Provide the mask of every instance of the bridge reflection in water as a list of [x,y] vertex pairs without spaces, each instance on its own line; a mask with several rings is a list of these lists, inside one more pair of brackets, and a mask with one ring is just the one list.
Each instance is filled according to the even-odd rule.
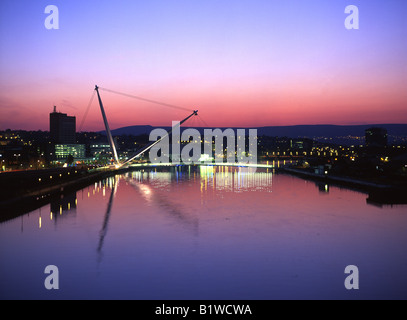
[[[239,193],[260,191],[269,193],[273,193],[273,180],[276,168],[292,163],[291,161],[274,161],[269,164],[256,167],[250,167],[219,165],[207,165],[175,166],[171,164],[163,165],[132,165],[133,171],[111,177],[97,182],[86,188],[79,191],[64,195],[57,199],[53,199],[49,206],[49,211],[46,206],[35,210],[39,213],[38,220],[38,226],[43,228],[44,212],[48,211],[49,220],[56,224],[61,219],[68,217],[75,218],[78,205],[78,199],[90,198],[101,193],[104,197],[109,196],[106,207],[105,217],[100,234],[100,239],[97,252],[101,252],[107,232],[112,209],[120,181],[130,185],[140,194],[145,201],[151,205],[155,204],[183,220],[187,216],[171,205],[170,202],[162,192],[167,191],[175,184],[192,181],[199,187],[201,196],[198,202],[202,205],[206,200],[206,195],[227,192]],[[314,182],[322,195],[330,192],[330,184],[326,183]],[[378,198],[370,193],[367,198],[367,203],[380,206],[386,205],[386,202],[376,202],[372,200]],[[196,225],[196,222],[190,221],[188,223]],[[21,215],[22,222],[25,219]]]
[[[181,207],[165,194],[176,184],[191,181],[200,187],[201,196],[199,200],[202,206],[205,202],[205,193],[228,192],[237,193],[241,192],[254,191],[272,192],[273,170],[269,169],[259,169],[246,167],[214,166],[202,166],[174,166],[169,168],[157,166],[137,170],[105,179],[77,192],[62,197],[50,203],[49,220],[56,225],[62,218],[75,218],[79,201],[79,205],[85,200],[102,194],[103,198],[108,197],[104,218],[99,234],[97,249],[100,261],[102,260],[104,243],[107,236],[113,207],[120,183],[123,182],[133,187],[149,205],[158,206],[161,211],[168,214],[188,228],[193,234],[198,235],[199,231],[199,220]],[[39,229],[44,226],[44,207],[37,211],[39,212],[38,221]],[[24,217],[22,217],[22,231]]]

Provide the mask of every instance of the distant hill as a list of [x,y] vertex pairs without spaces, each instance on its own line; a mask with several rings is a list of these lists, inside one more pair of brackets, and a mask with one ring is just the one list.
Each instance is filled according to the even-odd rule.
[[[254,128],[258,130],[258,135],[281,136],[285,136],[294,138],[299,137],[307,137],[311,138],[316,137],[323,137],[354,136],[364,136],[366,128],[377,127],[387,128],[389,135],[402,136],[407,137],[407,124],[377,124],[375,125],[353,125],[349,126],[327,125],[309,125],[287,126],[271,126]],[[146,125],[142,125],[138,126],[130,126],[112,130],[112,135],[133,135],[148,134],[157,127]],[[204,128],[197,128],[198,130],[203,132]],[[184,128],[188,128],[186,125]]]
[[376,125],[356,125],[348,126],[326,125],[307,125],[295,126],[273,127],[266,127],[258,128],[258,134],[261,135],[277,136],[298,137],[307,137],[311,138],[322,137],[332,137],[355,136],[365,136],[365,130],[372,127],[381,127],[387,129],[389,135],[407,137],[407,124],[378,124]]
[[[136,136],[144,134],[150,134],[150,133],[154,128],[154,127],[147,125],[139,125],[137,126],[132,126],[124,127],[113,130],[111,130],[113,136],[114,135],[132,135]],[[105,134],[105,131],[101,132]]]
[[[320,140],[324,138],[332,138],[332,143],[339,143],[350,144],[359,141],[358,139],[352,139],[352,137],[364,137],[366,129],[373,127],[381,127],[387,129],[390,138],[390,142],[398,141],[402,138],[407,139],[407,124],[377,124],[375,125],[350,125],[346,126],[330,125],[309,125],[287,126],[271,126],[254,128],[258,130],[258,136],[264,135],[277,137],[304,138],[308,138]],[[112,135],[134,135],[149,134],[156,127],[145,125],[141,125],[137,126],[130,126],[112,130]],[[204,128],[196,128],[203,134]],[[186,125],[184,128],[188,128]]]

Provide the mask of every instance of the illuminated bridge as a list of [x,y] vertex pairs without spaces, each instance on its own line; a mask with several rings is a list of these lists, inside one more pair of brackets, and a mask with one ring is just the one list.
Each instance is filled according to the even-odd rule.
[[[97,95],[102,116],[113,159],[112,160],[113,165],[99,168],[75,167],[9,172],[4,172],[0,174],[0,210],[2,213],[0,220],[7,219],[9,211],[14,215],[26,212],[27,206],[39,208],[50,201],[54,197],[62,197],[68,193],[111,176],[144,167],[148,168],[155,167],[167,167],[184,165],[177,163],[138,163],[134,160],[138,160],[141,156],[171,134],[176,129],[193,117],[198,116],[198,110],[191,110],[174,105],[102,88],[96,86],[85,113],[84,121],[96,94]],[[120,163],[117,150],[109,125],[105,110],[100,93],[100,90],[117,94],[155,104],[176,109],[182,110],[189,113],[187,117],[178,123],[162,137],[156,141],[152,142],[139,150],[132,156]],[[196,166],[247,167],[272,169],[275,166],[266,164],[246,164],[221,162],[205,163],[200,163],[193,164]]]
[[[141,164],[135,164],[134,161],[142,156],[146,152],[165,139],[170,136],[173,131],[178,129],[183,124],[193,117],[198,115],[198,110],[191,110],[166,103],[144,98],[137,96],[119,92],[108,89],[102,88],[95,86],[95,91],[97,95],[100,108],[108,140],[113,158],[113,165],[108,167],[99,168],[98,170],[114,170],[144,166],[155,166],[153,167],[161,166],[165,167],[172,166],[177,166],[181,164],[168,163],[152,164],[153,163]],[[104,107],[99,90],[102,90],[127,97],[140,100],[151,103],[158,104],[163,106],[191,112],[186,118],[179,122],[168,131],[166,135],[157,140],[152,142],[138,151],[136,154],[123,162],[120,162],[117,150],[109,125]],[[218,162],[216,163],[206,163],[203,165],[220,166],[246,167],[261,168],[274,168],[274,166],[267,164],[248,164],[236,163]],[[91,101],[92,103],[94,95],[93,94]],[[200,166],[200,163],[195,164]],[[87,109],[85,117],[88,111]],[[88,107],[89,110],[90,103]]]

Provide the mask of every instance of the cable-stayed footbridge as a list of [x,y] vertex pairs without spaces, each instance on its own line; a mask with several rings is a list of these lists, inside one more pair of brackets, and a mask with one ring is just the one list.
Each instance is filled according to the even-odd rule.
[[[99,104],[104,124],[107,137],[110,147],[113,156],[114,168],[117,169],[123,168],[130,165],[133,161],[139,158],[146,152],[166,138],[175,130],[179,128],[183,124],[191,118],[198,115],[198,110],[191,110],[181,107],[166,103],[144,98],[139,96],[132,95],[108,89],[102,88],[96,85],[94,93],[98,94],[97,95]],[[128,159],[122,162],[121,163],[119,159],[116,145],[112,135],[100,93],[100,90],[108,91],[109,92],[127,97],[172,108],[192,112],[187,117],[178,123],[168,131],[166,135],[163,136],[159,139],[147,145],[141,149],[135,154]],[[89,108],[90,103],[87,110],[86,109],[85,118]],[[94,96],[93,94],[91,101],[93,101]]]

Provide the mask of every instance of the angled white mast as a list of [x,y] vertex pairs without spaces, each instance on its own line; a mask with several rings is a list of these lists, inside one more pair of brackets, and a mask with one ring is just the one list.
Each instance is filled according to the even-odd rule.
[[150,149],[164,139],[170,135],[174,129],[176,129],[181,126],[181,125],[192,117],[198,115],[198,110],[194,110],[193,113],[173,127],[171,130],[167,131],[167,134],[162,137],[156,141],[153,142],[148,145],[141,150],[134,156],[123,163],[123,164],[120,165],[123,166],[131,162],[142,155],[144,153]]
[[111,132],[109,126],[106,115],[104,109],[103,105],[99,92],[99,88],[96,84],[95,89],[97,93],[100,107],[102,115],[104,122],[105,127],[108,139],[114,158],[116,165],[120,165],[120,164],[116,148]]

